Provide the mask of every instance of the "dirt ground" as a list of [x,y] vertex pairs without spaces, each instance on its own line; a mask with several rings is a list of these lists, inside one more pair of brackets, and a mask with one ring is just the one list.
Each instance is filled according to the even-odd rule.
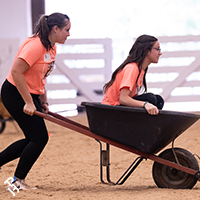
[[[190,190],[159,189],[156,185],[152,177],[152,167],[153,161],[149,160],[144,160],[124,184],[120,186],[113,186],[100,183],[99,144],[95,140],[86,136],[50,122],[46,121],[50,137],[49,141],[45,149],[31,170],[26,179],[27,184],[35,186],[39,189],[35,190],[21,191],[14,196],[10,192],[6,190],[6,186],[4,183],[8,178],[13,176],[18,160],[13,161],[3,166],[2,172],[0,175],[0,199],[4,200],[11,199],[24,199],[33,200],[37,199],[44,200],[51,199],[58,200],[62,199],[67,200],[139,200],[181,200],[200,199],[200,184],[199,182]],[[111,178],[114,182],[117,181],[137,156],[136,155],[111,146]],[[175,146],[186,149],[192,153],[200,155],[200,139],[199,135],[200,125],[200,121],[198,121],[175,140]],[[23,137],[21,130],[16,126],[15,122],[7,122],[5,130],[0,136],[0,152],[11,143]],[[82,113],[77,116],[69,118],[75,121],[88,126],[86,114]]]

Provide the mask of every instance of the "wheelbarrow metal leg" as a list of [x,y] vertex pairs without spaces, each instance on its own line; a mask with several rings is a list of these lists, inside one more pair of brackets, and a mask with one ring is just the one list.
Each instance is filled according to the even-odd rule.
[[142,157],[137,157],[135,160],[130,166],[127,170],[121,177],[117,182],[116,184],[118,185],[122,185],[129,177],[138,166],[144,158]]
[[102,147],[102,143],[98,140],[96,138],[97,143],[98,141],[100,145],[100,178],[101,182],[105,184],[107,182],[104,182],[103,177],[103,169],[102,165],[103,167],[102,158],[102,150],[103,152]]
[[102,148],[102,144],[99,140],[95,140],[100,143],[100,179],[102,183],[106,184],[106,183],[103,179],[103,167],[106,167],[106,171],[107,183],[109,183],[115,185],[122,185],[129,177],[141,162],[144,158],[143,157],[139,157],[135,159],[135,160],[125,172],[119,179],[116,183],[112,182],[110,178],[110,145],[106,143],[106,150],[103,150]]

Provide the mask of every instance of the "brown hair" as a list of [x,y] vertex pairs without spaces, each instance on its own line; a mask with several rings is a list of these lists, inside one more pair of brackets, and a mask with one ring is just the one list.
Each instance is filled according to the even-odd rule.
[[[105,84],[103,88],[104,92],[112,85],[115,80],[117,74],[129,63],[133,63],[133,62],[138,64],[139,72],[139,74],[137,78],[137,80],[139,76],[142,68],[142,64],[144,59],[147,54],[152,48],[155,43],[158,39],[153,36],[145,35],[140,35],[136,40],[129,52],[129,54],[125,61],[113,72],[111,79],[108,83]],[[144,76],[143,82],[145,89],[145,93],[147,89],[146,82],[146,75],[148,68],[146,68]]]
[[[69,23],[70,19],[67,15],[60,13],[54,13],[50,15],[49,16],[45,15],[42,16],[39,21],[35,28],[33,37],[39,37],[43,45],[46,49],[47,51],[51,49],[52,48],[51,43],[48,38],[49,34],[54,26],[59,26],[57,27],[61,29]],[[67,22],[66,20],[67,18]]]

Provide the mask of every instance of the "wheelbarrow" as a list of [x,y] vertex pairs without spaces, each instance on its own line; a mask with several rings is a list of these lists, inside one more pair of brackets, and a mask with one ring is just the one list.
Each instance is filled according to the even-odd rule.
[[13,121],[13,119],[4,106],[2,102],[2,101],[0,96],[0,134],[3,132],[6,126],[6,122],[9,121]]
[[[181,148],[174,148],[174,143],[175,139],[200,118],[200,115],[189,113],[168,111],[160,110],[158,115],[154,116],[150,115],[142,108],[138,108],[122,106],[118,106],[104,105],[100,103],[88,102],[82,102],[81,105],[86,107],[86,111],[89,125],[88,127],[64,117],[55,113],[50,112],[46,114],[36,111],[35,114],[45,119],[95,139],[100,143],[100,179],[102,183],[108,183],[114,185],[122,185],[136,169],[143,159],[149,159],[154,161],[152,170],[153,178],[157,186],[161,188],[186,189],[191,189],[200,178],[200,174],[198,162],[193,154],[186,150]],[[119,179],[117,182],[112,182],[110,178],[110,145],[112,145],[135,154],[140,155],[133,162]],[[172,148],[166,149],[157,156],[156,154],[168,145],[170,143],[172,143]],[[106,167],[106,173],[107,181],[103,181],[103,167]],[[102,142],[106,143],[106,148],[104,151],[102,147]]]

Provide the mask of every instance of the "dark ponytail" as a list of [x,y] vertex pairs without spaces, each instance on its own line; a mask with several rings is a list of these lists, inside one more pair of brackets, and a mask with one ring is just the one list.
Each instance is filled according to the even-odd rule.
[[[60,13],[54,13],[48,16],[46,15],[44,15],[40,18],[39,22],[36,26],[35,28],[33,37],[39,37],[43,45],[47,51],[51,49],[52,48],[51,43],[48,38],[49,34],[54,26],[59,26],[57,27],[61,29],[69,23],[70,19],[67,15]],[[67,18],[67,22],[66,20]]]

